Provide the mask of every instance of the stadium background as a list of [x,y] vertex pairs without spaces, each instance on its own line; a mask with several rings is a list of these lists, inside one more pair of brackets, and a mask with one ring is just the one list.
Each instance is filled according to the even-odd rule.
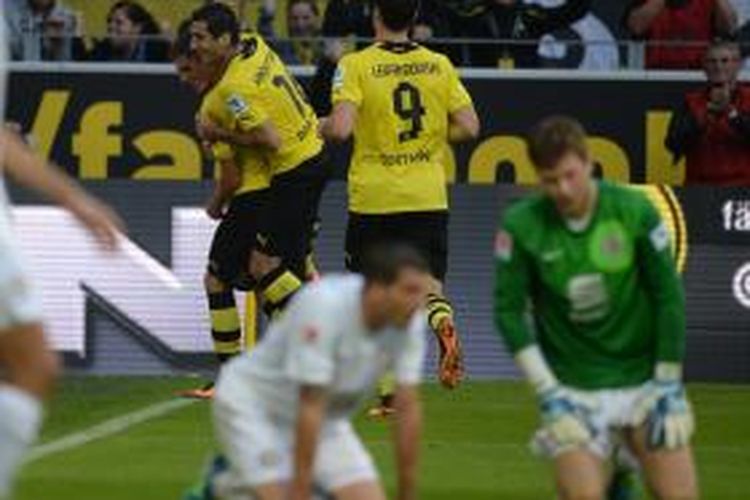
[[[114,293],[100,290],[111,269],[87,269],[87,261],[66,261],[64,266],[53,264],[66,240],[56,218],[21,227],[22,236],[32,253],[39,280],[53,280],[58,273],[80,272],[76,280],[87,297],[84,329],[58,322],[52,330],[53,342],[64,350],[72,370],[93,373],[151,374],[189,372],[205,368],[211,352],[200,286],[203,264],[201,257],[211,231],[200,211],[214,173],[191,134],[194,99],[167,67],[149,68],[134,66],[16,64],[10,83],[9,117],[33,133],[36,145],[123,212],[135,243],[169,274],[177,247],[192,254],[179,277],[184,292],[194,299],[160,307],[159,298],[166,293],[160,284],[140,283],[135,275],[125,278]],[[662,144],[671,106],[699,79],[696,74],[575,74],[575,79],[533,72],[466,71],[464,75],[484,124],[481,140],[459,149],[450,175],[454,180],[448,289],[455,302],[466,341],[470,377],[497,378],[516,375],[491,322],[492,248],[495,221],[503,207],[526,190],[533,177],[523,149],[522,135],[535,120],[550,113],[574,113],[594,135],[591,145],[604,177],[617,181],[682,183],[682,167],[674,167]],[[747,190],[679,189],[679,197],[686,214],[690,245],[685,281],[688,299],[688,377],[692,380],[749,381],[750,313],[750,279],[748,247],[750,243],[749,196]],[[341,270],[345,203],[345,183],[335,180],[325,195],[322,209],[323,229],[317,248],[324,271]],[[71,313],[70,293],[42,289],[52,300],[47,309],[50,318]],[[37,204],[38,200],[16,191],[15,200],[22,205]],[[343,178],[346,150],[336,152],[339,178]],[[175,223],[183,220],[182,240],[175,242]],[[160,337],[161,328],[172,333]]]

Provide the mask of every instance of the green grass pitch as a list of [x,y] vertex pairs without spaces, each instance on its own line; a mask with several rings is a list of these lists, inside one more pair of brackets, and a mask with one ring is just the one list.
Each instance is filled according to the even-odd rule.
[[[425,418],[420,498],[427,500],[554,499],[549,466],[531,456],[526,444],[535,424],[536,415],[533,399],[524,385],[517,382],[475,382],[466,384],[457,391],[447,392],[432,384],[424,388]],[[120,433],[32,462],[26,466],[18,484],[17,500],[151,500],[178,499],[186,488],[196,480],[204,463],[214,450],[208,403],[197,402],[166,415],[132,427]],[[747,386],[736,386],[699,384],[689,387],[698,418],[698,433],[695,444],[703,499],[750,499],[750,391]],[[173,390],[190,387],[196,381],[182,378],[101,378],[66,378],[50,407],[42,442],[48,442],[86,429],[100,422],[170,398]],[[357,425],[368,447],[375,456],[389,491],[393,491],[394,475],[387,424],[359,419]]]

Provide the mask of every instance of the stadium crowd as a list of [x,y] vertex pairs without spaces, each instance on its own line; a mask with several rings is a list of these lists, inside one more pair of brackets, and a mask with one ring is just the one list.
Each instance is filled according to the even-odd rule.
[[[447,54],[455,65],[465,67],[618,69],[624,66],[651,69],[704,69],[708,83],[685,95],[684,102],[673,114],[666,143],[675,163],[686,160],[688,184],[750,185],[750,94],[737,79],[747,53],[745,41],[750,35],[750,0],[629,0],[614,8],[589,0],[422,0],[420,13],[412,31],[413,38],[431,48]],[[169,3],[175,12],[152,0],[3,0],[12,59],[28,61],[58,61],[169,62],[176,21],[182,14],[178,12],[212,0],[181,0]],[[330,83],[342,54],[365,45],[373,36],[371,0],[227,0],[240,14],[246,29],[257,31],[268,40],[286,64],[317,66],[309,96],[318,115],[330,113]],[[722,158],[721,169],[714,166],[716,158]]]
[[[632,0],[608,6],[588,0],[423,0],[418,21],[413,30],[414,38],[448,54],[454,63],[463,66],[496,67],[567,67],[578,64],[587,69],[615,69],[624,65],[666,69],[700,69],[706,47],[714,37],[737,36],[744,41],[750,33],[745,22],[750,15],[750,0]],[[212,0],[181,0],[170,3],[171,11],[151,0],[97,0],[86,2],[79,0],[3,0],[9,32],[13,60],[72,60],[166,62],[168,42],[173,38],[177,20],[183,11]],[[337,61],[347,44],[322,41],[328,39],[364,40],[373,37],[370,0],[225,0],[237,8],[247,28],[254,29],[273,41],[287,64],[314,64],[326,59]],[[626,55],[635,42],[644,42],[645,52],[640,58]],[[576,61],[575,52],[588,52],[585,61]]]

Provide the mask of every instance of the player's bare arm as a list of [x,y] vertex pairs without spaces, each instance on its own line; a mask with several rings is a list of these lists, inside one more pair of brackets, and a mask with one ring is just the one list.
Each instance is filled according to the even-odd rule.
[[105,249],[113,250],[117,243],[117,233],[123,231],[124,225],[115,212],[102,202],[87,194],[55,166],[48,164],[22,141],[18,135],[6,129],[0,129],[0,139],[5,156],[3,165],[6,172],[18,183],[36,191],[69,210],[92,234]]
[[449,115],[449,128],[448,135],[449,141],[454,143],[467,141],[478,138],[480,128],[480,122],[477,114],[475,110],[472,106],[466,106],[454,112]]
[[218,162],[220,170],[220,176],[214,187],[213,192],[206,206],[206,211],[210,218],[216,220],[221,219],[224,215],[229,202],[241,184],[241,179],[240,172],[236,164],[233,160],[221,160]]
[[394,434],[398,480],[398,500],[412,500],[417,498],[417,482],[419,451],[419,446],[422,428],[422,411],[417,386],[408,385],[401,385],[396,391],[394,403],[397,417],[394,426]]
[[300,387],[299,404],[295,434],[295,443],[293,471],[293,477],[289,495],[290,500],[305,500],[309,498],[312,484],[313,466],[317,443],[320,430],[325,417],[325,413],[328,397],[326,390],[322,387],[309,385]]
[[355,104],[350,102],[342,101],[335,105],[330,116],[325,119],[321,120],[320,130],[320,134],[324,139],[334,142],[343,142],[349,139],[353,133],[357,117],[357,108]]
[[209,142],[223,141],[237,146],[252,147],[263,147],[273,152],[277,151],[281,146],[281,139],[279,134],[274,125],[268,120],[259,126],[247,131],[233,130],[222,127],[203,115],[196,119],[196,133],[203,140]]

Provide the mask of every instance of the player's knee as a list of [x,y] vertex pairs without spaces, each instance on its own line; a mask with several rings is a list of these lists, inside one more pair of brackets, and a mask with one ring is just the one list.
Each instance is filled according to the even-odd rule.
[[687,482],[679,482],[674,484],[657,486],[654,492],[654,497],[659,500],[697,500],[699,497],[695,487]]
[[591,482],[586,484],[566,485],[560,485],[558,489],[561,500],[601,500],[604,496],[604,487],[596,482]]
[[569,494],[563,493],[560,496],[561,500],[601,500],[605,497],[602,491],[593,491],[582,491],[570,492]]

